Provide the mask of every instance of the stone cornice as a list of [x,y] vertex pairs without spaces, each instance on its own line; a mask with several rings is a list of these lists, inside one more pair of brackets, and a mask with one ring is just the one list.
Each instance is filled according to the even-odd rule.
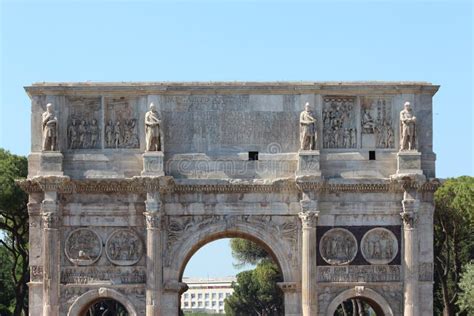
[[[27,193],[40,193],[47,189],[53,189],[60,193],[145,193],[150,192],[173,193],[260,193],[310,191],[315,191],[323,193],[353,192],[364,193],[382,193],[389,192],[400,193],[409,190],[415,190],[419,192],[433,192],[442,184],[436,179],[427,181],[422,183],[408,180],[386,181],[375,183],[366,183],[362,182],[352,183],[332,183],[328,181],[316,182],[297,183],[292,179],[280,180],[270,184],[250,183],[230,183],[212,184],[200,183],[196,184],[188,183],[176,183],[172,177],[165,176],[161,177],[137,177],[121,179],[70,179],[66,177],[59,183],[51,180],[51,177],[39,177],[23,180],[18,180],[17,184]],[[46,178],[52,181],[49,186],[44,184]]]
[[160,94],[167,95],[212,94],[244,94],[248,93],[257,94],[345,94],[358,95],[384,93],[392,94],[409,93],[429,93],[434,95],[440,87],[427,82],[386,82],[368,81],[366,82],[141,82],[117,83],[105,82],[99,83],[81,82],[47,83],[36,83],[25,88],[30,97],[34,95],[117,95],[121,94],[134,95]]

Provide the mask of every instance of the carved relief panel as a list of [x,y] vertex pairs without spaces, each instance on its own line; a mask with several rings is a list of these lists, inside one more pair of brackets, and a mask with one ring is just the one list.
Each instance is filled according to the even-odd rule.
[[138,126],[138,116],[133,107],[132,99],[123,97],[119,98],[105,98],[105,117],[104,128],[105,148],[139,148],[140,146]]
[[101,128],[101,98],[73,97],[68,97],[67,99],[69,114],[67,120],[67,147],[69,150],[86,149],[94,149],[101,148],[101,141],[102,137]]
[[117,265],[132,265],[138,262],[142,256],[144,248],[143,243],[141,239],[136,232],[131,229],[118,229],[111,234],[108,239],[106,243],[106,254],[108,259],[113,263]]
[[323,148],[357,148],[357,127],[354,106],[355,108],[355,97],[347,96],[323,96]]
[[322,237],[319,245],[319,249],[322,257],[326,262],[332,265],[342,265],[350,263],[355,257],[357,253],[357,241],[353,234],[349,231],[345,229],[341,228],[334,228],[325,233]]
[[384,228],[374,228],[369,231],[362,237],[361,246],[361,251],[363,256],[369,263],[374,264],[387,264],[391,262],[396,256],[398,252],[398,243],[397,239],[393,233],[389,230]]
[[66,256],[70,261],[76,265],[90,265],[96,262],[100,258],[102,251],[102,241],[100,237],[97,233],[90,229],[84,228],[79,228],[71,232],[66,239],[65,246],[65,252]]
[[360,122],[360,127],[362,136],[362,147],[377,148],[394,148],[395,142],[392,115],[392,99],[387,97],[361,97],[360,101],[361,105]]

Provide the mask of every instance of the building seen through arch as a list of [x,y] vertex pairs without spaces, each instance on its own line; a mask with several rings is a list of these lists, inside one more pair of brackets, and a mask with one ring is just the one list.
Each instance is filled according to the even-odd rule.
[[273,255],[281,270],[283,281],[278,284],[284,294],[284,315],[330,316],[357,311],[382,315],[431,316],[433,312],[433,194],[439,184],[435,174],[435,155],[433,151],[433,97],[440,86],[423,82],[238,82],[191,83],[37,83],[25,88],[31,100],[31,149],[28,178],[18,184],[29,194],[30,260],[29,306],[31,316],[96,315],[108,308],[127,315],[178,315],[181,296],[187,288],[182,273],[189,259],[202,245],[219,238],[244,237],[258,242]]

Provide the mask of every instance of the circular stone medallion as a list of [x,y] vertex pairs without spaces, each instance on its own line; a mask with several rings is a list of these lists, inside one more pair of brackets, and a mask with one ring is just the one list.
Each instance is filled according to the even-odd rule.
[[361,241],[361,251],[363,256],[369,263],[374,264],[387,264],[391,262],[396,256],[398,252],[398,242],[396,237],[390,230],[383,228],[374,228],[367,232],[363,237]]
[[358,247],[356,238],[351,232],[346,229],[340,228],[333,228],[325,233],[322,237],[319,246],[320,253],[323,259],[328,263],[332,265],[342,265],[350,263],[356,256]]
[[106,243],[106,254],[109,260],[113,263],[117,265],[133,265],[139,261],[143,253],[143,244],[140,238],[134,230],[128,229],[120,229],[113,232],[108,239]]
[[97,233],[90,229],[86,228],[81,228],[73,230],[66,239],[65,246],[65,252],[66,256],[70,261],[76,265],[90,265],[98,260],[102,252],[102,241],[100,237]]

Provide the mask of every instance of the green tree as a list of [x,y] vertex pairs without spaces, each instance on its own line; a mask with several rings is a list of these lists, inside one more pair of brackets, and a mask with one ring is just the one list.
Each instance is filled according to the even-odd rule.
[[473,258],[474,248],[474,231],[473,227],[474,213],[474,177],[463,176],[455,179],[448,179],[435,193],[434,233],[435,275],[434,300],[435,315],[454,316],[459,310],[456,304],[460,290],[459,284],[462,267]]
[[13,291],[15,299],[13,305],[13,315],[18,316],[22,314],[28,315],[27,292],[28,294],[27,283],[29,280],[28,257],[28,226],[27,195],[15,184],[15,180],[19,178],[25,178],[27,175],[27,162],[26,158],[11,154],[7,151],[0,149],[0,244],[5,252],[3,260],[7,260],[11,265],[7,276],[13,283]]
[[266,316],[283,314],[283,295],[277,284],[283,280],[281,272],[278,266],[268,252],[257,244],[251,241],[244,239],[236,238],[231,240],[231,246],[233,257],[238,261],[236,265],[241,266],[247,264],[256,265],[256,269],[242,272],[237,275],[237,282],[232,285],[234,293],[225,300],[225,310],[227,315],[244,316],[253,315]]
[[463,270],[459,284],[459,286],[462,292],[459,295],[457,303],[459,308],[462,313],[466,313],[469,316],[474,316],[474,263],[470,263],[466,264]]

